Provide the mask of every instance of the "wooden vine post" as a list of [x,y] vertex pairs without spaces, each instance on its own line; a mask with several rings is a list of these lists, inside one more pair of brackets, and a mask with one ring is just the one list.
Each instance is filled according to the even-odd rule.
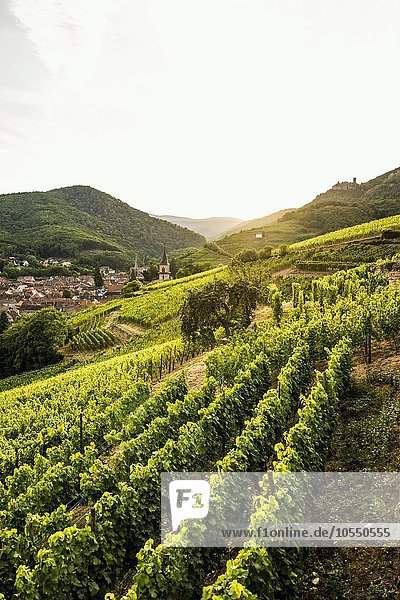
[[96,534],[96,511],[94,507],[91,507],[90,512],[90,525],[93,533]]
[[366,331],[365,346],[365,350],[366,360],[367,364],[371,364],[372,360],[372,351],[371,332],[372,328],[371,323],[371,316],[368,314],[366,321]]
[[80,435],[80,451],[82,455],[84,450],[83,443],[83,413],[81,410],[79,419],[80,425],[79,423]]

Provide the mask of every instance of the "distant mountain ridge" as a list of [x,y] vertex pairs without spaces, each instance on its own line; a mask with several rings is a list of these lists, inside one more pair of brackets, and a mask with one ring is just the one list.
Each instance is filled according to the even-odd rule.
[[302,207],[286,211],[282,216],[269,225],[263,226],[264,236],[256,239],[256,228],[232,234],[217,243],[229,253],[233,254],[245,248],[259,249],[265,246],[277,246],[281,244],[289,244],[337,230],[374,220],[396,215],[400,213],[400,168],[396,168],[364,183],[358,184],[351,182],[336,183],[327,191],[318,195],[315,199]]
[[137,253],[140,259],[147,257],[157,259],[161,257],[165,245],[168,251],[189,247],[202,247],[206,241],[201,235],[149,215],[108,194],[87,186],[72,186],[43,192],[31,192],[0,195],[0,254],[34,254],[39,257],[45,258],[50,256],[71,258],[82,263],[97,264],[101,263],[121,267],[127,267],[132,264]]
[[204,236],[208,241],[212,241],[225,234],[229,230],[243,222],[241,219],[230,217],[213,217],[198,219],[169,215],[152,215],[155,217],[194,231],[199,234]]

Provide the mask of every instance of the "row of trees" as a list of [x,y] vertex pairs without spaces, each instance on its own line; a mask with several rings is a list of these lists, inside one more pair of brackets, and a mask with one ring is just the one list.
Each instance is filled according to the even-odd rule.
[[271,257],[272,247],[267,246],[258,251],[253,249],[245,249],[236,254],[233,259],[233,265],[239,265],[245,263],[252,262],[263,259],[267,259]]

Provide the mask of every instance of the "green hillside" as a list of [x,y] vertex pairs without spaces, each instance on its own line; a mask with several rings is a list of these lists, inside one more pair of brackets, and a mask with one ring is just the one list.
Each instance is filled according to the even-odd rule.
[[290,244],[313,236],[310,231],[303,227],[299,228],[296,224],[290,223],[282,223],[279,221],[269,226],[261,228],[264,233],[264,238],[257,238],[255,234],[260,232],[259,228],[244,231],[228,236],[217,242],[218,246],[228,253],[233,256],[244,249],[251,249],[260,250],[267,246],[276,247],[282,244]]
[[146,256],[158,258],[162,252],[164,243],[169,251],[187,247],[201,247],[206,240],[198,234],[165,221],[154,218],[107,194],[87,186],[74,186],[43,192],[31,192],[0,195],[0,253],[13,253],[34,254],[43,258],[51,256],[72,258],[88,264],[101,263],[123,267],[131,264],[136,252],[142,259]]
[[265,235],[261,240],[255,237],[258,228],[233,234],[217,243],[232,255],[244,248],[250,248],[259,249],[265,246],[277,246],[281,244],[289,244],[362,223],[395,215],[400,213],[400,167],[375,178],[352,189],[344,190],[331,189],[319,195],[311,202],[300,208],[289,211],[275,222],[263,228]]
[[397,215],[376,220],[345,228],[318,236],[304,241],[292,244],[288,249],[296,251],[308,248],[328,245],[334,245],[348,242],[356,240],[369,239],[380,237],[387,240],[400,238],[400,215]]
[[232,235],[236,233],[253,229],[263,228],[275,222],[282,217],[288,212],[294,209],[284,209],[262,217],[242,222],[236,225],[227,231],[226,230],[225,235]]

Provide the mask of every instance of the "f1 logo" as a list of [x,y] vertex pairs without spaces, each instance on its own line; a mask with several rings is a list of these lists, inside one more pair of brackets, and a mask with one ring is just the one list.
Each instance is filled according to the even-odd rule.
[[177,531],[181,522],[186,519],[200,519],[206,517],[209,510],[210,488],[209,482],[204,480],[176,480],[169,483],[169,494],[172,522],[172,527],[173,531]]

